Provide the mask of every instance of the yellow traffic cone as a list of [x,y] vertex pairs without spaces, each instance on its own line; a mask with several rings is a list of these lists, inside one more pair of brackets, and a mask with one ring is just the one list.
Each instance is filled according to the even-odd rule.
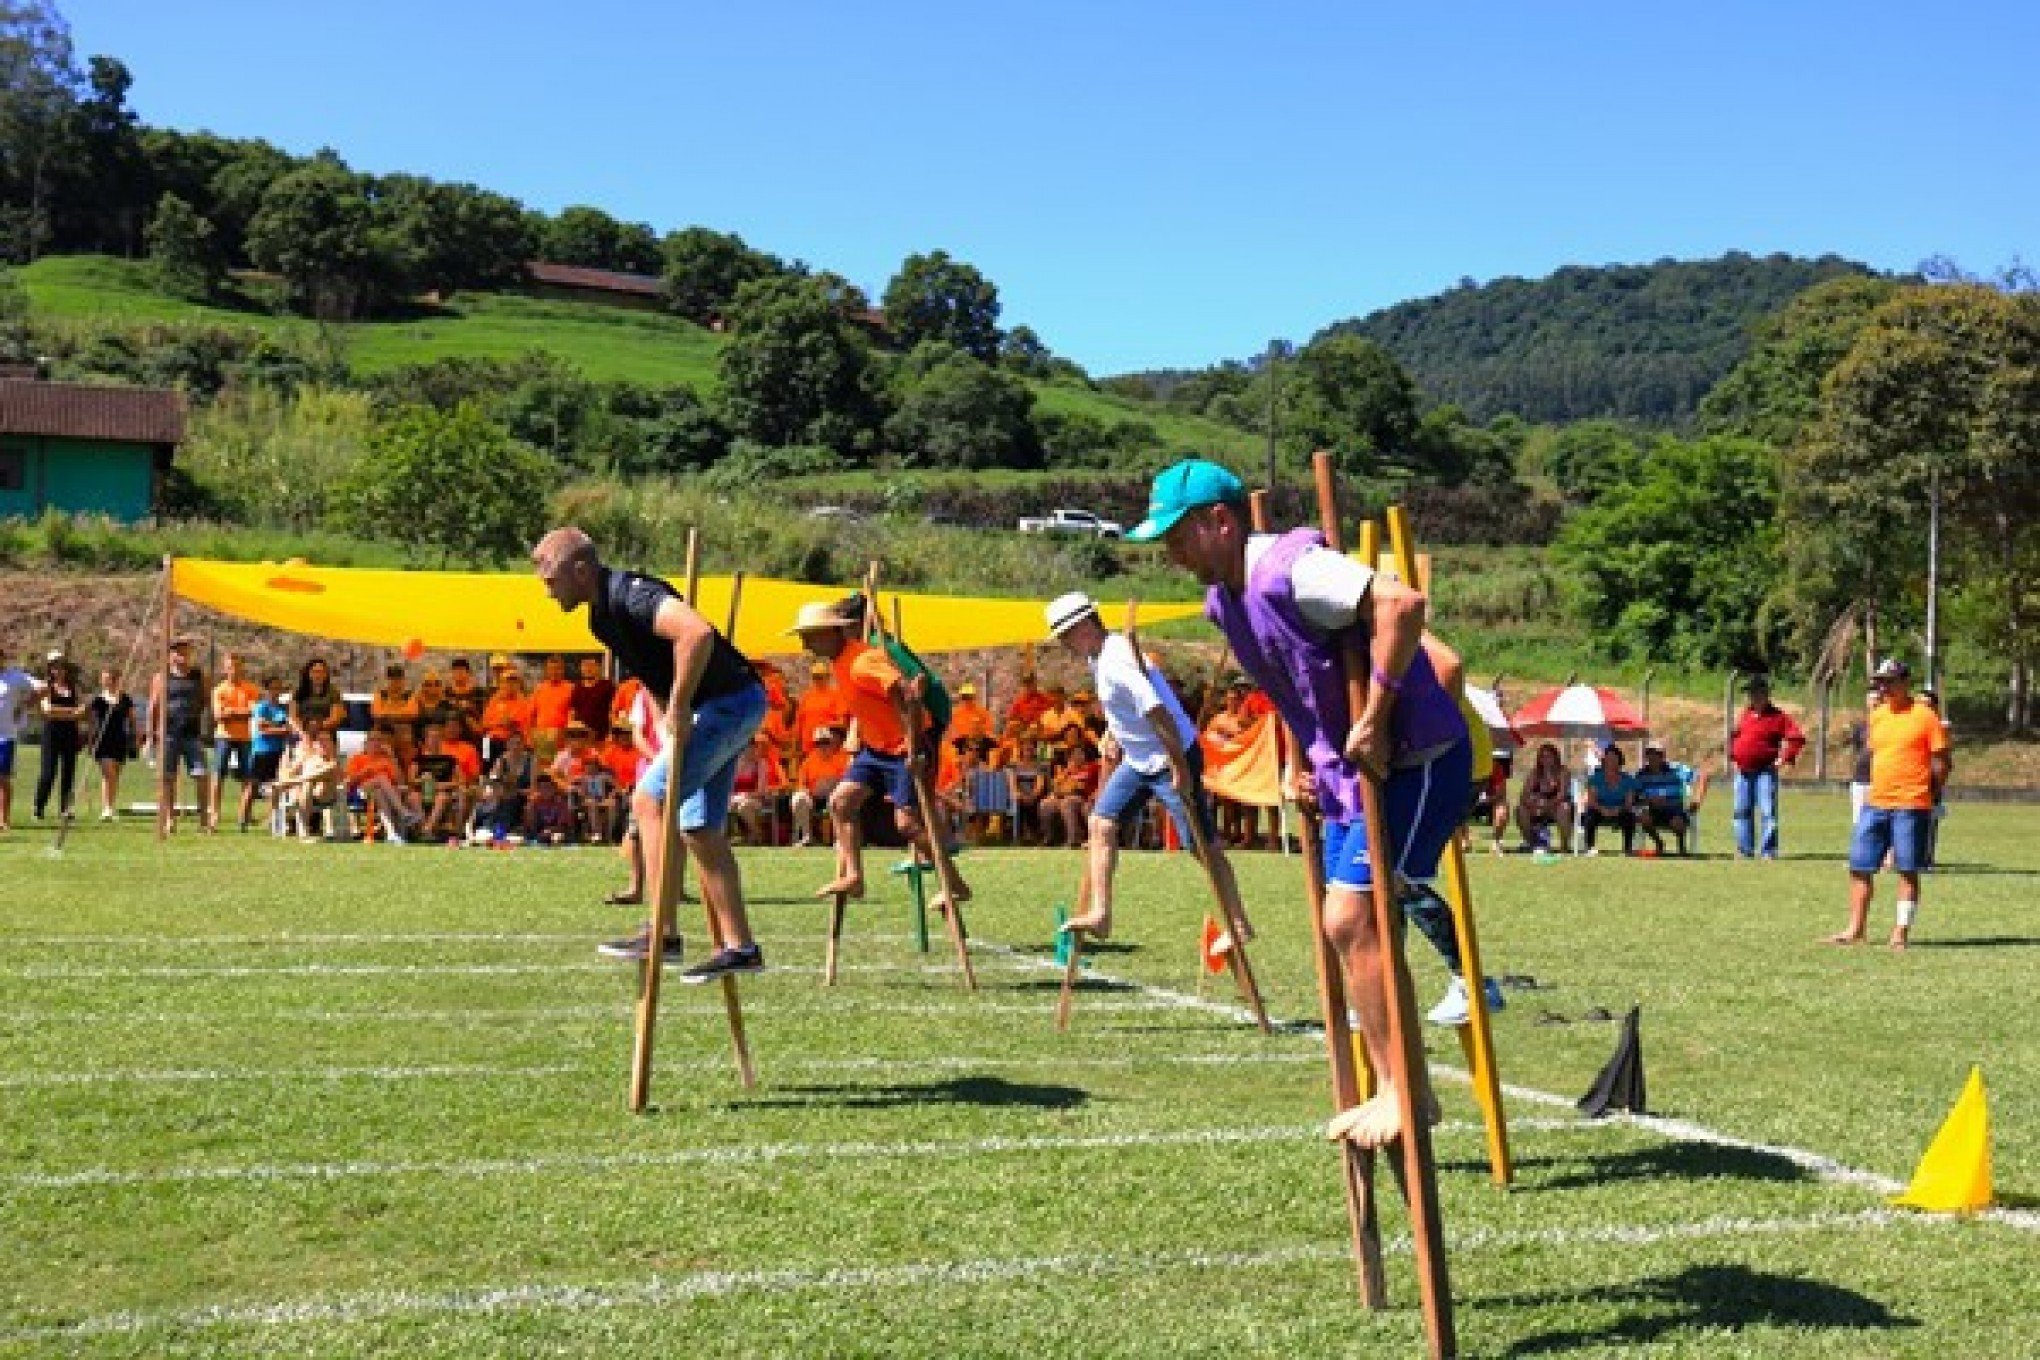
[[1935,1212],[1970,1212],[1990,1207],[1992,1200],[1991,1170],[1987,1103],[1980,1068],[1973,1067],[1963,1091],[1922,1158],[1907,1192],[1891,1200],[1894,1204]]

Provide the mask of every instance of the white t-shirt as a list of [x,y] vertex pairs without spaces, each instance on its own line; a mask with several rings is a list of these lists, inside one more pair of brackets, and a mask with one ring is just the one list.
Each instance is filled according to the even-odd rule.
[[1169,752],[1146,718],[1149,711],[1160,705],[1173,723],[1179,744],[1186,752],[1194,747],[1197,731],[1165,679],[1146,665],[1124,633],[1110,632],[1093,664],[1094,684],[1111,733],[1121,747],[1128,764],[1144,775],[1154,776],[1167,767]]
[[[1361,600],[1369,593],[1375,572],[1355,559],[1323,547],[1313,547],[1298,558],[1291,571],[1292,583],[1298,608],[1307,622],[1328,632],[1351,626],[1359,617]],[[1277,540],[1275,535],[1257,534],[1249,537],[1245,551],[1245,571],[1250,580],[1262,556]]]
[[0,668],[0,740],[12,741],[17,738],[21,716],[28,708],[38,690],[38,684],[29,673],[18,668]]

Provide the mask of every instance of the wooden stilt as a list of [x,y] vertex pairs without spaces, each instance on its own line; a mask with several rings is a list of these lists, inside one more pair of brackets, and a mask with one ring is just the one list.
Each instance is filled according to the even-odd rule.
[[832,898],[826,946],[823,985],[832,988],[837,981],[841,939],[845,920],[847,901],[847,893],[839,891],[832,894]]
[[176,814],[175,799],[177,780],[176,765],[167,745],[167,701],[170,672],[170,655],[175,637],[177,600],[174,582],[174,557],[167,555],[163,558],[163,602],[162,641],[157,698],[151,718],[158,761],[157,824],[156,836],[159,843],[166,841]]
[[[1402,1173],[1399,1183],[1408,1204],[1427,1337],[1433,1357],[1456,1355],[1456,1337],[1430,1129],[1416,1102],[1419,1079],[1428,1087],[1413,991],[1401,945],[1402,914],[1389,873],[1378,871],[1371,875],[1371,895],[1388,1019],[1388,1049],[1401,1133],[1397,1141]],[[1378,866],[1389,843],[1377,772],[1362,768],[1359,781],[1367,844]],[[1319,451],[1313,459],[1321,523],[1327,541],[1336,551],[1341,541],[1335,475],[1330,454]],[[1349,710],[1356,719],[1365,707],[1370,662],[1362,647],[1350,640],[1343,649]]]
[[[1470,1006],[1469,1022],[1456,1030],[1467,1062],[1476,1100],[1481,1109],[1492,1178],[1496,1184],[1506,1189],[1513,1181],[1513,1165],[1485,988],[1485,980],[1464,848],[1456,837],[1449,842],[1444,858],[1445,896],[1453,915]],[[1391,553],[1404,580],[1429,592],[1430,584],[1415,551],[1407,516],[1400,506],[1390,506],[1385,517]]]
[[[1072,1011],[1076,987],[1080,976],[1084,931],[1066,931],[1067,953],[1056,1013],[1056,1028],[1058,1032],[1067,1032]],[[1080,884],[1073,918],[1083,916],[1092,903],[1091,878],[1087,862],[1080,874]]]

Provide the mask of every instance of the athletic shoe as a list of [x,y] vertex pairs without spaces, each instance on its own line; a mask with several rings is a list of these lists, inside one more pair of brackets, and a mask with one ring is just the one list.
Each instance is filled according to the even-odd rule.
[[[598,946],[598,953],[608,957],[637,961],[642,961],[646,956],[649,927],[626,939],[605,942]],[[662,962],[666,964],[679,964],[683,957],[683,939],[678,935],[667,936],[662,955]]]
[[1487,1008],[1490,1012],[1504,1010],[1507,1004],[1506,998],[1502,988],[1494,978],[1486,978],[1483,982],[1483,990]]
[[730,975],[762,972],[764,968],[762,953],[756,943],[742,948],[727,947],[719,949],[707,960],[685,970],[679,979],[685,984],[703,984]]
[[1454,976],[1445,995],[1428,1013],[1428,1022],[1441,1027],[1455,1028],[1465,1025],[1470,1020],[1470,997],[1464,979]]

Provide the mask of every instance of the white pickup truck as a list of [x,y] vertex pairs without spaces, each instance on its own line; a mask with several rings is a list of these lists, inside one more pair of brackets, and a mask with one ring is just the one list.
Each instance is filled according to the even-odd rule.
[[1124,529],[1119,523],[1104,519],[1088,511],[1073,509],[1058,509],[1044,517],[1022,517],[1018,523],[1019,532],[1026,534],[1071,534],[1116,539],[1122,537]]

